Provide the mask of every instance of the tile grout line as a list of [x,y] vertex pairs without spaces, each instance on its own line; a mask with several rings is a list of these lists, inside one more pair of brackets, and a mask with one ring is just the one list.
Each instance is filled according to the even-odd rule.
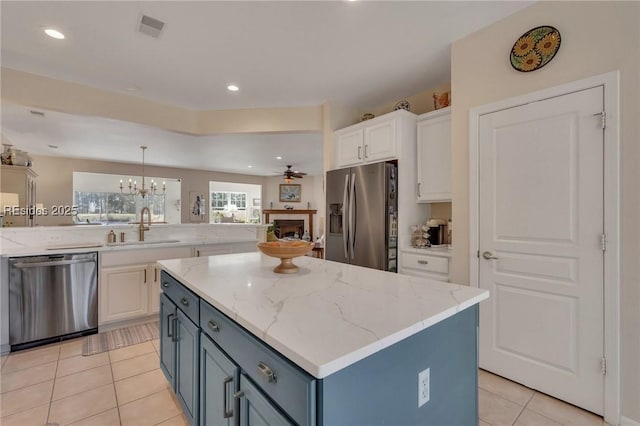
[[514,420],[511,424],[511,425],[515,425],[520,417],[524,411],[525,410],[525,406],[521,406],[520,412],[518,414]]
[[118,401],[118,396],[116,388],[116,383],[113,371],[113,364],[111,361],[111,354],[107,350],[107,354],[109,361],[109,366],[111,373],[113,389],[115,397],[116,407],[117,412],[118,416],[118,422],[121,426],[122,424],[122,420],[120,410],[120,405]]
[[51,392],[48,409],[46,421],[46,424],[50,423],[49,422],[49,418],[51,414],[51,406],[53,401],[53,397],[55,389],[56,383],[57,373],[60,360],[61,348],[61,344],[58,349],[58,357],[56,363],[56,368],[54,374],[52,387]]
[[153,425],[151,426],[157,426],[170,420],[174,419],[178,417],[182,417],[182,414],[178,414],[178,415],[171,417]]

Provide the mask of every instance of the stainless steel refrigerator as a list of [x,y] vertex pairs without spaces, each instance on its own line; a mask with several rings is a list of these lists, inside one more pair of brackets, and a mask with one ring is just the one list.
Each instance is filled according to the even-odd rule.
[[325,248],[325,258],[329,260],[396,272],[397,265],[397,167],[393,163],[384,162],[327,172],[326,187],[326,200],[327,206]]

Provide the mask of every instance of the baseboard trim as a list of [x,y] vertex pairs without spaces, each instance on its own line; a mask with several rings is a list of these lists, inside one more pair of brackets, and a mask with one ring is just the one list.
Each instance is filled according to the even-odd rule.
[[620,419],[620,426],[640,426],[640,422],[621,416]]

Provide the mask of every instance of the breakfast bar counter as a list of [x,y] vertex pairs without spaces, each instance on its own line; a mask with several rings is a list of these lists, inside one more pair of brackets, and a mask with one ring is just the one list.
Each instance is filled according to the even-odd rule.
[[[327,261],[307,256],[295,258],[294,263],[301,269],[295,274],[276,274],[272,270],[280,261],[260,253],[243,253],[230,255],[158,261],[164,272],[162,282],[166,296],[175,298],[175,311],[167,310],[167,317],[161,316],[161,333],[181,335],[168,325],[172,318],[181,314],[181,307],[202,330],[201,344],[212,342],[238,366],[239,380],[231,386],[237,390],[239,416],[250,414],[252,408],[241,383],[258,385],[257,394],[274,403],[275,411],[299,424],[431,424],[426,418],[438,424],[475,424],[477,417],[477,304],[489,296],[484,290]],[[194,415],[202,423],[210,403],[201,396],[200,407]],[[293,376],[290,391],[284,392],[288,373]],[[199,299],[199,313],[186,305]],[[200,367],[205,368],[206,351],[201,351]],[[201,371],[193,380],[207,382]],[[235,338],[224,334],[232,328]],[[208,388],[201,383],[200,390]]]

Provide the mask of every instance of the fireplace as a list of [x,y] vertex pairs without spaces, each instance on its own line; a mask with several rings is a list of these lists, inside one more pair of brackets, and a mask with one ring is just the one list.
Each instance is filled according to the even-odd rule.
[[304,233],[304,220],[283,220],[275,219],[274,222],[274,231],[277,238],[296,238],[297,233],[297,238],[301,238]]

